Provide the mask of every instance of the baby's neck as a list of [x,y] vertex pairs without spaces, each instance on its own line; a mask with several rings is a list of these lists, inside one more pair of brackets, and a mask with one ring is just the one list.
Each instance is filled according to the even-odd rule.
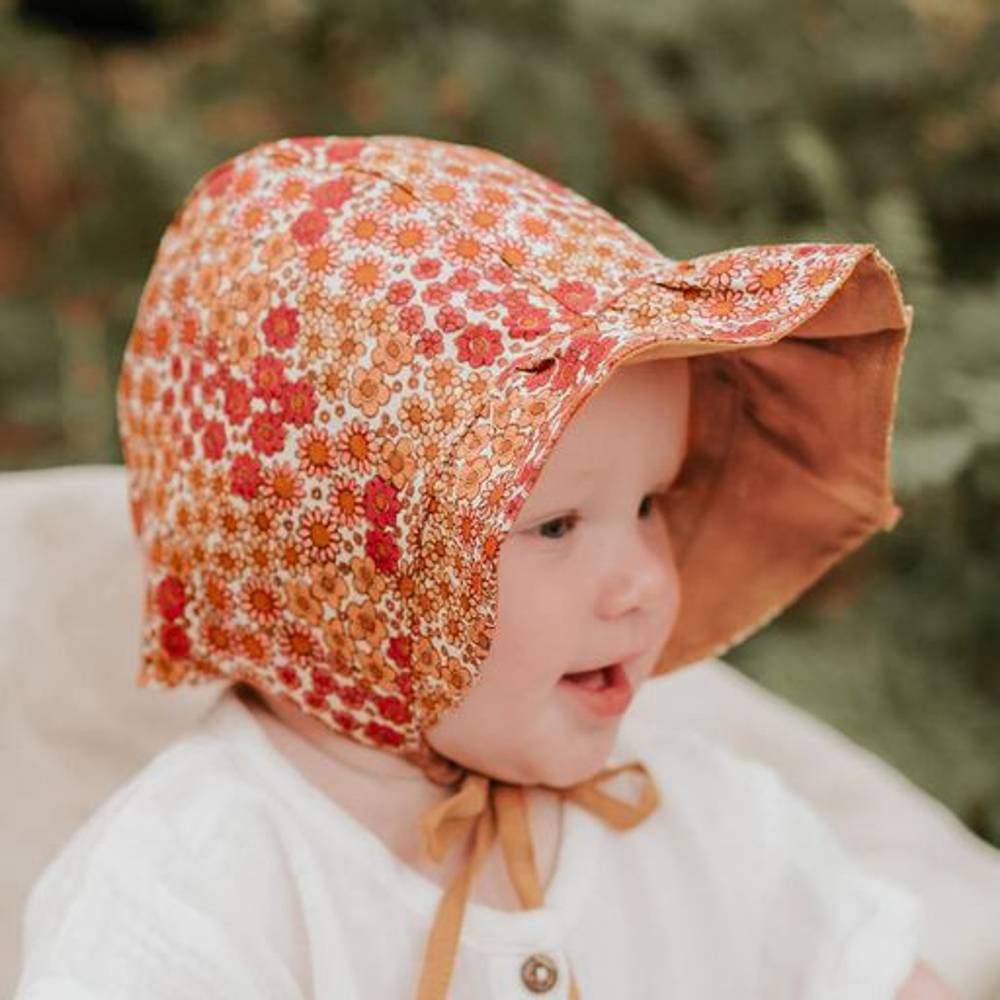
[[[427,810],[455,794],[456,788],[433,784],[417,766],[400,757],[369,748],[340,735],[283,699],[239,683],[235,692],[259,722],[273,745],[315,788],[374,833],[403,862],[437,884],[448,885],[465,864],[472,842],[455,846],[443,863],[436,864],[424,854],[420,836],[420,820]],[[534,787],[526,789],[526,801],[541,883],[546,886],[554,869],[561,829],[562,799],[554,790]],[[499,843],[495,844],[473,888],[471,899],[501,910],[516,910],[521,907],[507,876]]]

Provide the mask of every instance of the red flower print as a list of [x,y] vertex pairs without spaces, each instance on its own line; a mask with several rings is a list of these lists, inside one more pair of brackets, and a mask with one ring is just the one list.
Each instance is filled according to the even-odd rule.
[[409,636],[401,635],[397,635],[390,638],[387,652],[388,658],[398,666],[402,668],[408,667],[410,664],[412,645],[412,641]]
[[393,485],[380,477],[376,477],[366,484],[364,501],[366,517],[373,523],[380,526],[391,526],[395,524],[396,516],[401,506],[397,496],[397,491]]
[[334,711],[333,718],[337,726],[343,731],[348,732],[357,729],[360,723],[349,714],[342,711]]
[[232,162],[226,162],[211,170],[205,177],[205,189],[208,195],[216,197],[224,193],[231,181],[235,167]]
[[467,321],[465,315],[462,311],[451,306],[445,306],[435,314],[435,322],[439,329],[446,333],[452,333],[463,328]]
[[414,293],[414,287],[411,281],[398,281],[392,283],[389,287],[386,297],[389,302],[394,305],[403,305],[411,299]]
[[434,330],[426,329],[419,334],[416,350],[420,354],[426,357],[431,357],[443,353],[443,338],[440,332]]
[[231,424],[240,425],[250,416],[251,391],[247,384],[237,379],[228,379],[225,388],[224,411]]
[[294,382],[285,384],[282,388],[280,395],[281,415],[283,420],[301,426],[311,423],[317,403],[314,387],[308,379],[303,378]]
[[344,162],[353,160],[359,157],[365,145],[365,140],[361,138],[352,138],[348,139],[339,139],[329,142],[326,151],[327,162]]
[[318,710],[325,710],[327,707],[327,697],[314,691],[309,691],[304,694],[304,699],[307,705],[312,708]]
[[365,689],[359,685],[345,685],[339,689],[338,696],[342,703],[349,708],[360,708],[365,704],[367,697]]
[[274,355],[265,354],[255,358],[253,362],[252,376],[254,385],[254,394],[266,400],[278,398],[285,383],[283,361]]
[[365,551],[373,560],[379,572],[388,575],[394,573],[400,554],[400,550],[390,534],[374,527],[365,534]]
[[324,695],[332,694],[336,687],[336,683],[332,674],[326,669],[322,667],[314,666],[309,671],[311,681],[314,689]]
[[591,309],[596,303],[596,294],[593,286],[586,282],[578,280],[563,280],[552,290],[552,295],[567,308],[578,313],[584,313]]
[[256,452],[270,455],[279,452],[283,447],[286,433],[285,428],[279,416],[268,412],[261,412],[254,415],[249,430],[252,443]]
[[441,271],[441,261],[430,257],[422,257],[416,263],[413,268],[413,273],[416,278],[423,280],[435,279]]
[[389,696],[384,697],[376,697],[375,702],[378,711],[382,717],[397,724],[404,724],[410,720],[411,714],[409,707],[400,698]]
[[160,641],[162,649],[171,657],[181,658],[189,656],[190,651],[190,639],[186,632],[178,623],[167,623],[162,626],[160,633]]
[[392,729],[383,726],[371,720],[366,726],[364,731],[367,736],[380,746],[394,746],[399,745],[402,741],[402,735]]
[[161,614],[170,621],[183,614],[186,601],[185,590],[183,582],[175,576],[168,576],[161,581],[156,590],[156,601]]
[[544,309],[526,304],[518,304],[512,307],[505,318],[505,324],[511,337],[531,340],[542,336],[548,333],[550,329],[550,317]]
[[260,462],[253,456],[246,453],[240,453],[234,460],[230,470],[230,488],[232,493],[239,495],[249,500],[254,498],[260,486],[262,477]]
[[263,321],[262,326],[268,344],[275,349],[284,350],[293,346],[299,330],[298,310],[284,305],[271,309]]
[[404,332],[412,334],[417,332],[423,325],[425,321],[425,313],[423,308],[418,305],[414,304],[401,309],[399,315],[399,323],[400,327]]
[[339,209],[352,194],[352,180],[342,177],[316,185],[310,193],[310,199],[317,209],[329,209],[334,210]]
[[301,214],[292,225],[291,232],[293,237],[300,246],[311,246],[319,242],[325,234],[329,225],[329,220],[325,212],[314,208]]
[[484,324],[475,324],[462,332],[456,339],[459,361],[467,362],[473,367],[479,367],[492,364],[502,351],[501,338],[498,331]]
[[301,685],[301,680],[297,672],[292,668],[286,665],[278,667],[275,672],[280,682],[287,688],[293,690],[297,690]]
[[226,440],[226,433],[225,426],[220,420],[212,420],[206,426],[202,438],[202,447],[206,458],[212,461],[218,461],[223,456]]

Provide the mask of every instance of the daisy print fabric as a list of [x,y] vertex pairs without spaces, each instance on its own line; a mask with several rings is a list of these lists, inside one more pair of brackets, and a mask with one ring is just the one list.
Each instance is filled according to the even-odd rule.
[[[652,349],[713,360],[718,372],[737,349],[777,343],[846,287],[866,260],[889,289],[892,272],[869,244],[797,244],[742,248],[682,261],[667,259],[629,227],[568,188],[488,149],[407,136],[290,138],[262,144],[218,166],[197,183],[161,239],[126,348],[118,386],[119,427],[128,471],[132,520],[146,559],[144,622],[138,683],[164,688],[213,680],[241,680],[293,699],[302,710],[366,745],[397,751],[415,751],[421,734],[475,682],[496,621],[497,560],[501,543],[558,436],[580,404],[623,360]],[[791,583],[767,606],[742,609],[724,629],[745,630],[795,590]],[[694,536],[701,508],[677,513],[686,535]],[[713,413],[703,410],[698,425],[709,436]],[[705,636],[705,648],[730,636]]]

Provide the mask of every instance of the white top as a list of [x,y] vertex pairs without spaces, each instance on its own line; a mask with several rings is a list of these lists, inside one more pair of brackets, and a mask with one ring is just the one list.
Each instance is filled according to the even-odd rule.
[[[276,750],[251,712],[229,687],[197,726],[158,754],[89,818],[35,882],[24,914],[22,978],[14,1000],[404,1000],[413,996],[441,888],[396,858],[375,834],[323,794]],[[567,1000],[571,962],[583,1000],[705,1000],[711,998],[822,1000],[892,1000],[916,961],[925,911],[913,892],[861,868],[807,804],[767,765],[740,757],[688,729],[662,732],[630,715],[624,718],[610,764],[641,758],[658,782],[663,804],[638,827],[619,833],[571,802],[566,805],[556,869],[542,908],[512,913],[472,903],[467,906],[450,997],[461,1000]],[[532,993],[522,982],[522,964],[539,952],[557,964],[557,981],[546,994]],[[606,787],[628,795],[628,773]]]

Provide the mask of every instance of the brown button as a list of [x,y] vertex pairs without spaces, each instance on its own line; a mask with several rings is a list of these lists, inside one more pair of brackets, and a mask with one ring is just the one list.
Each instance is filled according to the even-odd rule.
[[533,993],[540,993],[547,992],[554,987],[558,979],[558,970],[554,961],[547,955],[539,953],[530,956],[522,965],[521,972],[523,982]]

